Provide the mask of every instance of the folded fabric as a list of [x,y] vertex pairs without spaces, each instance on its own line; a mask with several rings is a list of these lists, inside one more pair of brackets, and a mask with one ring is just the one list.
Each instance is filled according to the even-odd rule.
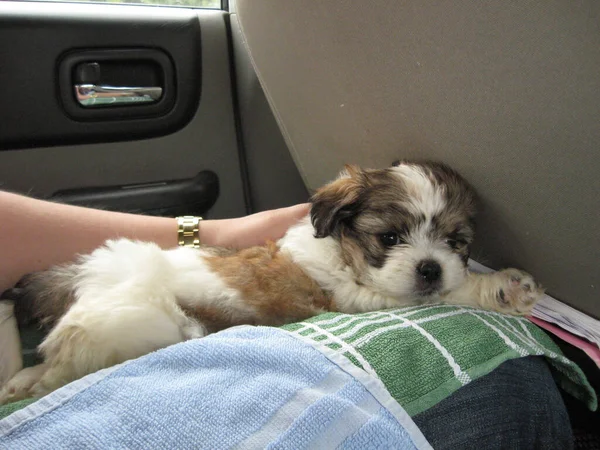
[[331,355],[335,363],[314,348],[281,329],[245,326],[232,329],[201,339],[189,341],[96,373],[70,384],[0,421],[0,448],[58,448],[65,449],[110,448],[144,449],[187,448],[290,448],[431,448],[412,420],[389,394],[379,380],[352,364],[344,357]]
[[477,378],[487,374],[507,360],[531,355],[542,355],[548,360],[558,385],[583,402],[592,410],[597,409],[597,397],[580,368],[563,356],[559,348],[543,331],[526,319],[467,307],[444,305],[428,305],[354,315],[329,313],[283,327],[301,338],[344,356],[358,367],[375,377],[379,377],[391,394],[411,416],[421,413],[450,395],[462,386]]
[[0,406],[0,419],[7,417],[17,411],[35,402],[37,400],[29,398],[24,400],[18,401]]
[[292,448],[319,447],[319,443],[327,442],[327,447],[364,448],[366,443],[395,448],[428,447],[427,443],[410,418],[430,408],[469,382],[490,372],[507,360],[532,355],[540,355],[546,358],[558,384],[593,410],[597,408],[596,395],[579,367],[564,357],[551,339],[540,329],[526,319],[465,307],[445,305],[428,305],[354,315],[330,313],[279,329],[247,326],[231,329],[205,338],[176,345],[117,367],[104,370],[71,384],[0,421],[0,447],[18,444],[25,448],[41,448],[59,442],[61,448],[111,447],[120,448],[261,448],[265,447]]

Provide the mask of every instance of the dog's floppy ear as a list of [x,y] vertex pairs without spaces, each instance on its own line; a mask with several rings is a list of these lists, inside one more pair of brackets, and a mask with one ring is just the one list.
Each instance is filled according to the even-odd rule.
[[315,230],[315,237],[322,238],[332,235],[341,223],[355,215],[358,211],[360,203],[360,198],[364,188],[363,172],[358,166],[352,165],[346,165],[344,169],[336,180],[319,189],[313,196],[311,200],[312,205],[311,210],[311,220]]

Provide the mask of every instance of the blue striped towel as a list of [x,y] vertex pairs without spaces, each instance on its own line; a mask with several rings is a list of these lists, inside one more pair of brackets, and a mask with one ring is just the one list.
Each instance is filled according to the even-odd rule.
[[390,448],[399,449],[430,448],[429,444],[405,411],[391,396],[379,379],[358,368],[345,357],[332,353],[326,356],[311,345],[280,329],[242,326],[230,329],[203,339],[189,341],[96,373],[70,384],[0,421],[0,448],[37,449],[46,448],[85,449],[91,448],[164,449],[276,448],[281,449],[324,448]]

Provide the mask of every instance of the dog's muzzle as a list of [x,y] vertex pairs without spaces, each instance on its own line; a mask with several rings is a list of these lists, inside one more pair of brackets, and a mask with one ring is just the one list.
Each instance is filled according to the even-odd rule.
[[442,269],[439,263],[433,260],[424,260],[419,263],[416,268],[416,276],[417,280],[416,285],[418,294],[423,296],[430,295],[438,291],[441,286],[442,274]]

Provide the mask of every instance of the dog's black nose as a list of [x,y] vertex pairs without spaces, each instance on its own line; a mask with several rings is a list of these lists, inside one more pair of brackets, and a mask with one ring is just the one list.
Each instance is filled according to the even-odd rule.
[[439,280],[441,277],[442,270],[440,265],[436,261],[430,260],[423,260],[417,267],[417,271],[426,283],[432,284]]

